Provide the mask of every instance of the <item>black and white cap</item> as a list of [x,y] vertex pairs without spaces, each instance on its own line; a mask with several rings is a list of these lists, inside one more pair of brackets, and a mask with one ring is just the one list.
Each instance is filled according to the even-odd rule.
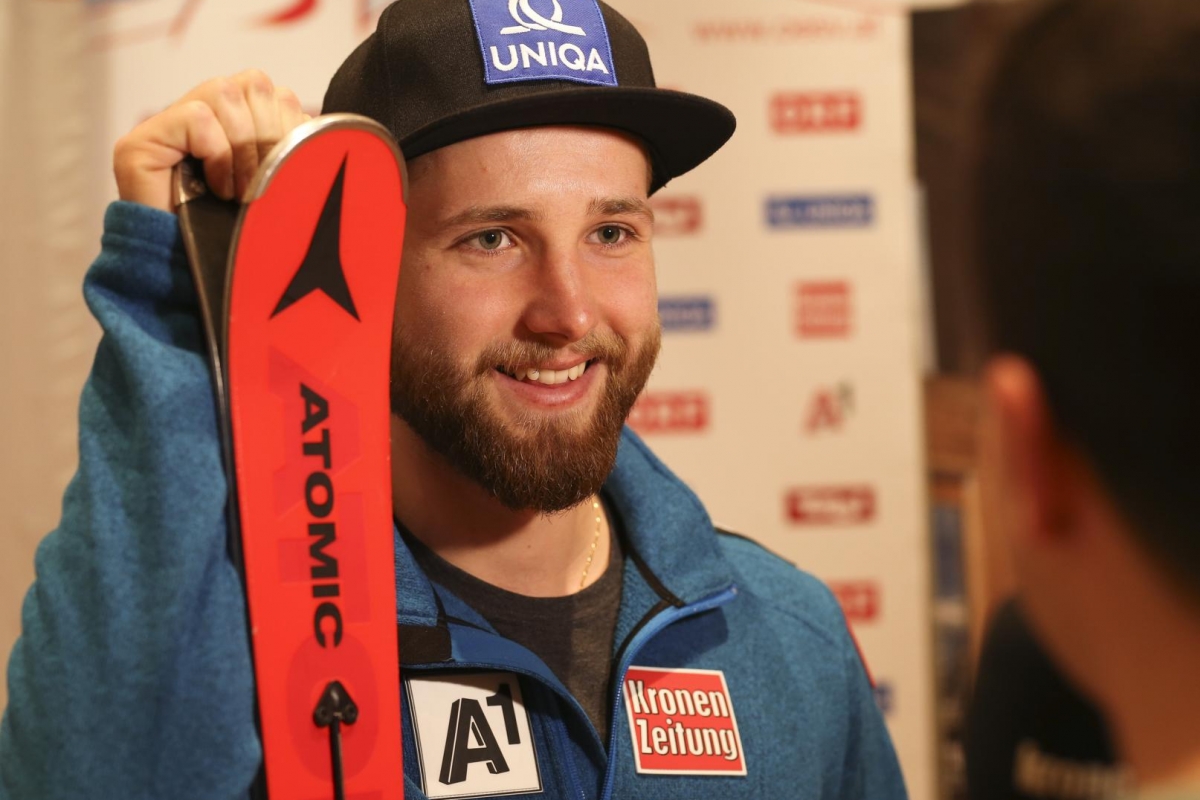
[[456,142],[490,133],[522,127],[570,124],[610,127],[639,137],[648,148],[653,168],[652,192],[705,161],[729,139],[735,128],[734,116],[725,106],[697,95],[657,88],[646,43],[630,22],[600,0],[397,0],[383,11],[376,31],[357,48],[336,73],[325,96],[323,113],[354,112],[376,119],[392,132],[408,159]]

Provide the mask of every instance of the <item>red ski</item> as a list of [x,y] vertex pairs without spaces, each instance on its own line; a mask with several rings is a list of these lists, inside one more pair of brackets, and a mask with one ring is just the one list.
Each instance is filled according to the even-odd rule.
[[403,797],[401,731],[389,440],[389,384],[392,319],[405,220],[403,159],[390,135],[373,121],[350,115],[331,115],[303,124],[277,145],[261,166],[229,239],[230,211],[184,172],[180,179],[180,217],[206,319],[231,473],[231,550],[242,569],[247,594],[267,795],[273,800],[386,799]]

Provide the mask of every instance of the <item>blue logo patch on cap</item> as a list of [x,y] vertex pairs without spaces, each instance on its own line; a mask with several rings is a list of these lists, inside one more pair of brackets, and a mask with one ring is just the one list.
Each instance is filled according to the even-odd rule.
[[613,62],[610,41],[597,0],[469,0],[482,51],[486,81],[490,85],[517,81],[554,79],[613,86],[618,85]]

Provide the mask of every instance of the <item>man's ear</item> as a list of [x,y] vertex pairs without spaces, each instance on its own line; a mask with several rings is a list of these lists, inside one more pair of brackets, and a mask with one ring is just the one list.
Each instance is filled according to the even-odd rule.
[[988,446],[991,450],[991,464],[1000,483],[1000,502],[1006,505],[1012,528],[1010,534],[1032,544],[1047,544],[1070,535],[1075,528],[1076,502],[1080,488],[1080,462],[1057,430],[1040,379],[1031,364],[1018,356],[1005,354],[994,358],[986,365],[983,384],[988,416]]

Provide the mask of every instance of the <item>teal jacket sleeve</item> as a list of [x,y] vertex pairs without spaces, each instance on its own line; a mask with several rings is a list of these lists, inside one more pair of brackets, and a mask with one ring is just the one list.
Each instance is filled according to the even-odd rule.
[[850,734],[846,749],[842,788],[839,797],[843,800],[907,800],[907,793],[901,769],[860,653],[847,628],[845,635],[844,653],[850,723]]
[[216,799],[246,797],[262,757],[253,717],[253,678],[243,599],[237,574],[226,555],[225,490],[213,398],[195,296],[173,215],[128,203],[114,203],[107,212],[101,252],[85,278],[84,295],[104,333],[80,401],[78,470],[65,493],[60,524],[37,548],[35,581],[23,603],[21,635],[13,649],[7,672],[9,700],[0,729],[0,800],[99,797]]

